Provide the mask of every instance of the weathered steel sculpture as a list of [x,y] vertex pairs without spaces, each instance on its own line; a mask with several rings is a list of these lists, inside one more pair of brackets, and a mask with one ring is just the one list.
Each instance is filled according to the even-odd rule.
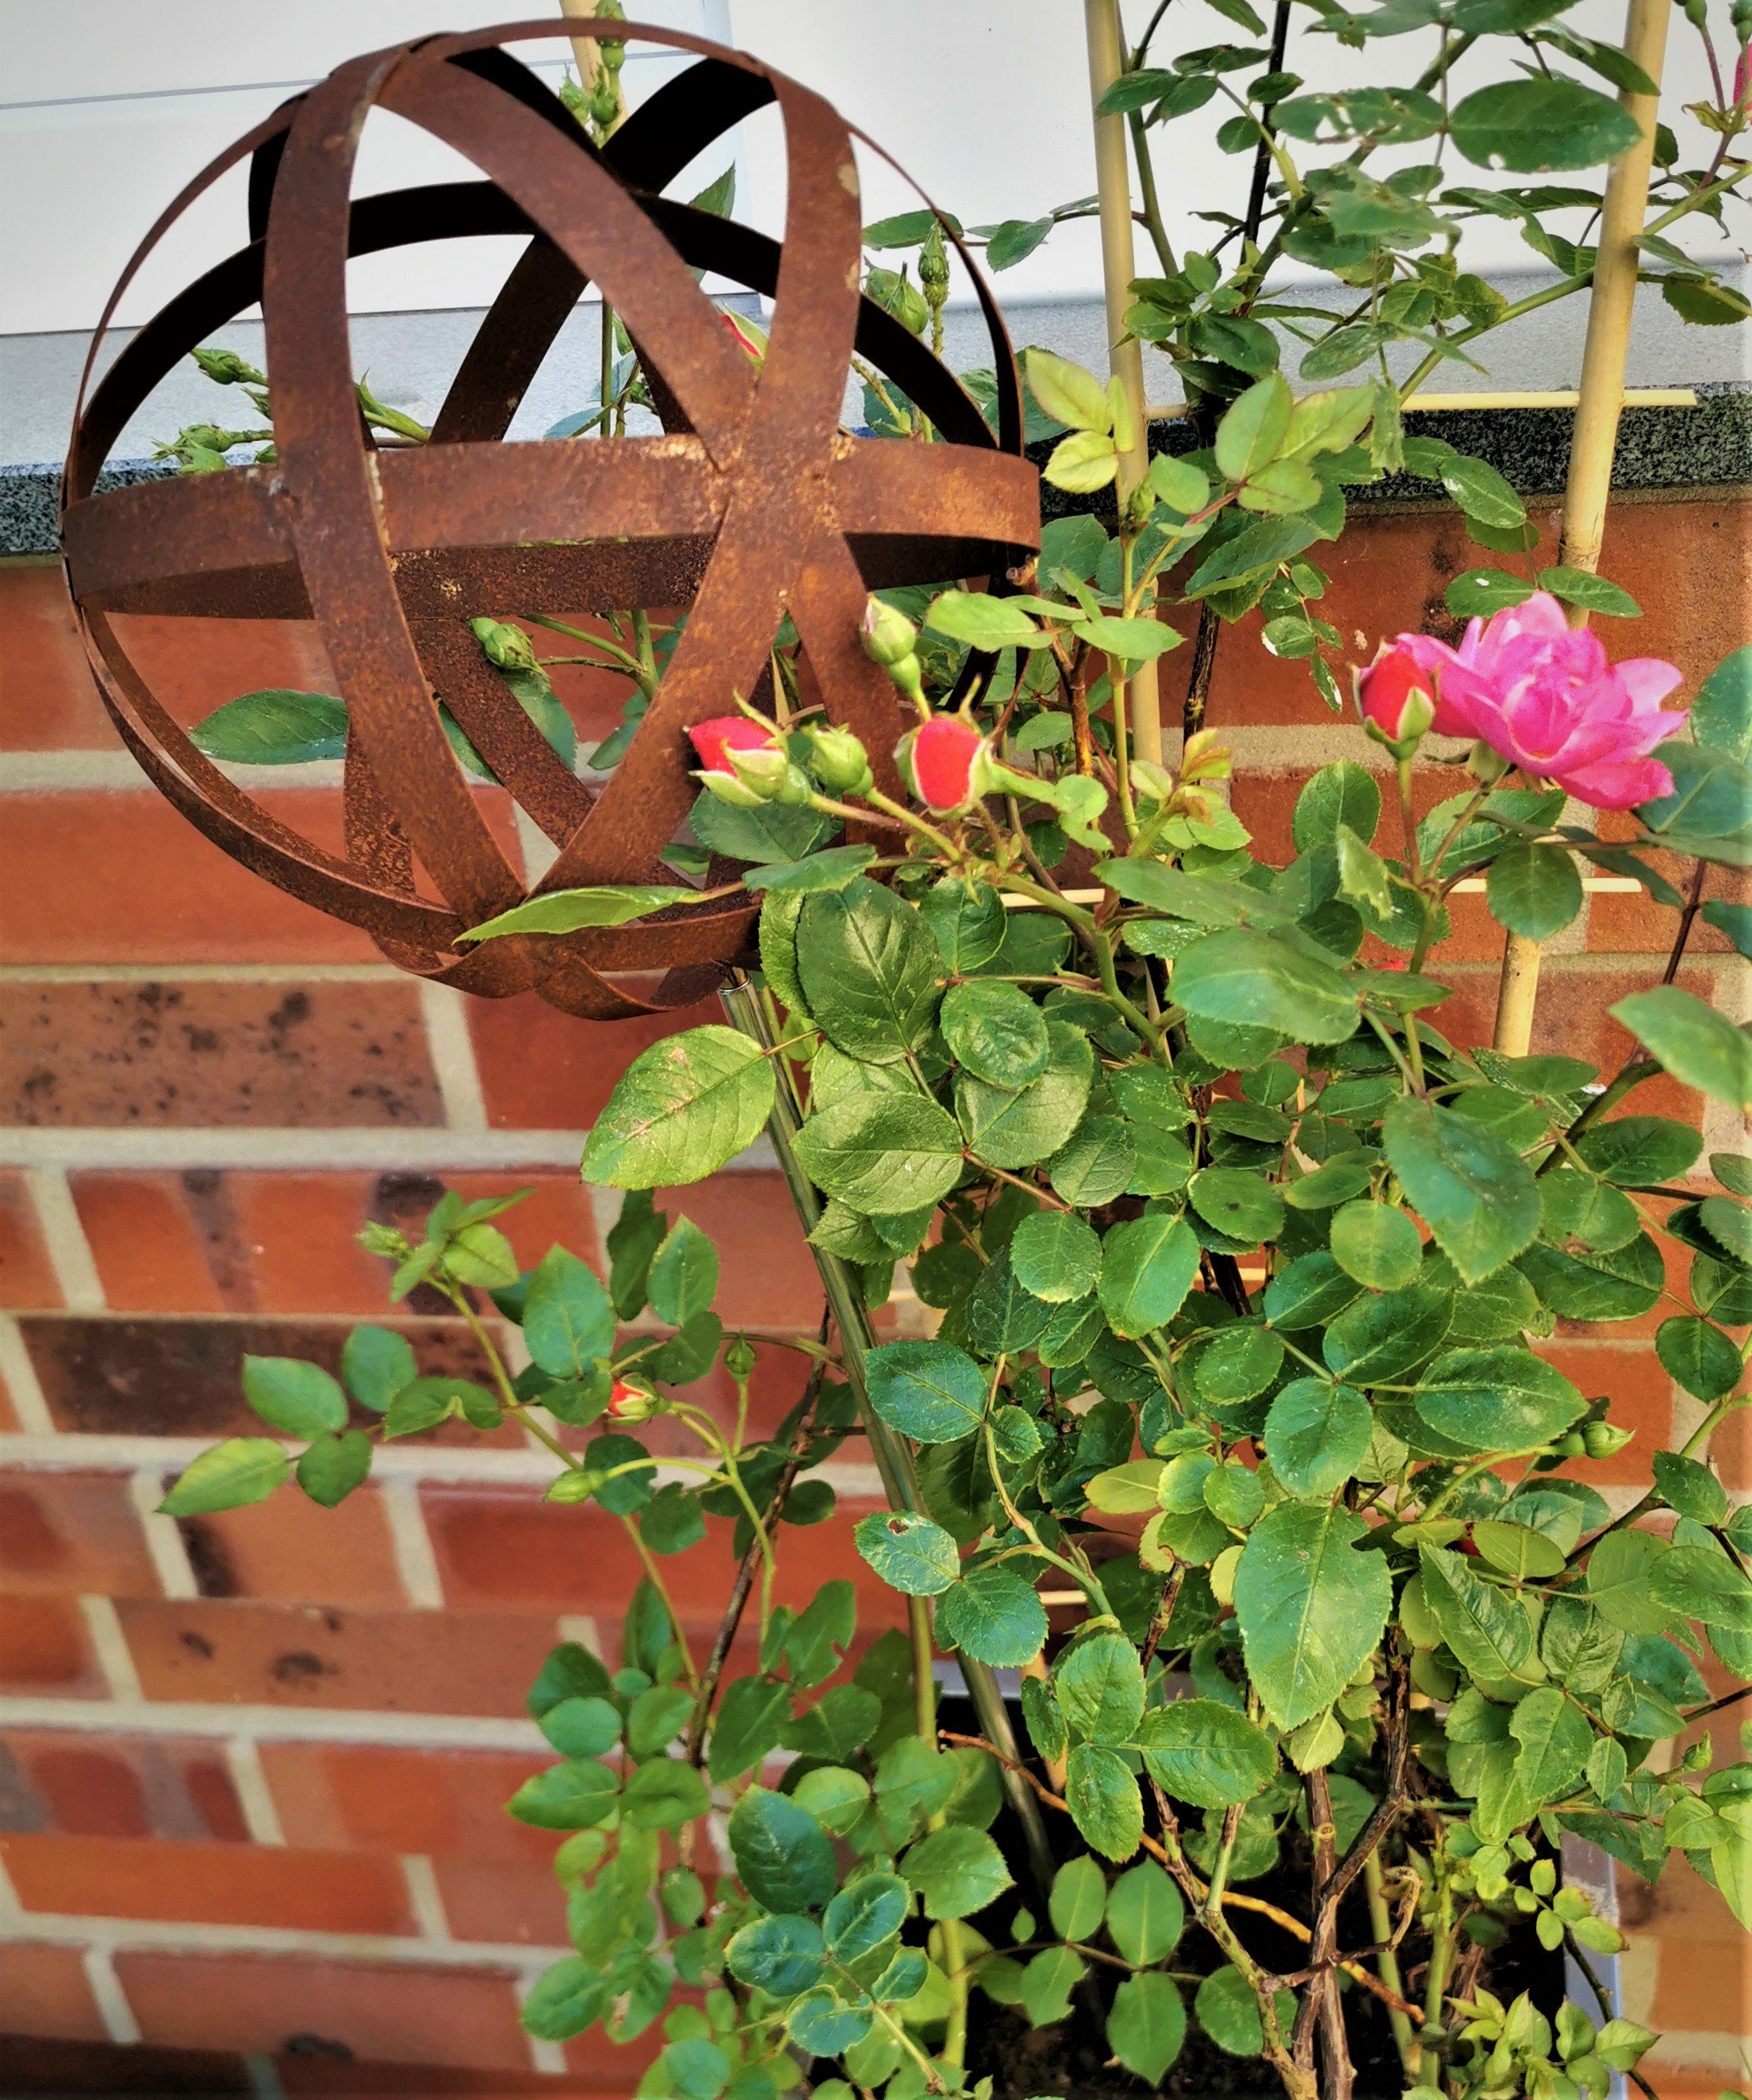
[[[368,931],[393,961],[419,974],[494,997],[530,988],[564,1011],[602,1018],[651,1012],[699,997],[745,946],[755,905],[742,893],[623,926],[455,948],[456,938],[527,893],[445,740],[439,698],[501,782],[559,850],[540,889],[650,880],[693,798],[686,730],[759,685],[781,615],[790,612],[828,716],[855,729],[882,764],[898,734],[893,685],[860,651],[855,632],[869,589],[1002,571],[1037,543],[1036,475],[1025,461],[1014,363],[993,300],[975,272],[998,376],[998,435],[931,351],[860,290],[861,210],[849,126],[817,94],[741,55],[677,33],[605,21],[603,35],[698,54],[598,150],[545,84],[501,47],[591,29],[547,20],[409,44],[354,60],[282,108],[197,175],[157,223],[124,274],[96,335],[165,229],[227,170],[249,158],[249,243],[193,280],[131,339],[80,405],[66,470],[62,526],[68,577],[94,671],[117,730],[160,790],[223,849],[295,896]],[[288,830],[195,747],[130,661],[114,614],[312,620],[348,708],[344,858]],[[531,236],[462,361],[427,444],[377,450],[357,412],[344,300],[346,258],[464,234]],[[556,757],[474,646],[467,616],[588,613],[686,606],[688,620],[653,704],[607,783],[581,781]],[[92,494],[98,473],[127,420],[182,356],[258,300],[264,316],[277,461]],[[586,283],[595,283],[636,342],[666,435],[497,443]],[[783,117],[789,157],[785,242],[660,194],[705,146],[769,104]],[[461,151],[487,178],[352,197],[356,143],[371,108],[391,110]],[[946,443],[858,439],[839,427],[854,350],[921,406]],[[775,298],[770,339],[758,368],[731,338],[692,272],[707,269]],[[661,983],[629,987],[605,973],[660,972]]]

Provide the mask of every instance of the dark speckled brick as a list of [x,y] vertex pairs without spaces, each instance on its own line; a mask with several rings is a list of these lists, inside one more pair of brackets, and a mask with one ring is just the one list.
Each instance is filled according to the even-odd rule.
[[[294,1356],[336,1373],[348,1326],[342,1322],[113,1317],[48,1315],[27,1317],[19,1324],[55,1425],[71,1433],[197,1436],[260,1433],[262,1427],[241,1396],[243,1356]],[[482,1375],[481,1357],[461,1321],[394,1321],[408,1336],[421,1370],[431,1374]],[[448,1425],[435,1434],[439,1440],[472,1441],[476,1432]],[[491,1432],[488,1441],[516,1443],[514,1429]]]
[[0,1028],[0,1116],[24,1126],[254,1127],[439,1126],[444,1117],[414,987],[396,983],[259,983],[185,980],[82,984],[63,982],[15,984]]

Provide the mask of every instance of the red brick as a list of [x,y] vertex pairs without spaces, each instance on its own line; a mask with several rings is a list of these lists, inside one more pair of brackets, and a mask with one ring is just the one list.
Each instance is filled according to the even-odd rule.
[[149,1127],[249,1124],[305,1127],[435,1126],[444,1119],[417,992],[410,984],[370,982],[263,983],[192,980],[181,982],[33,982],[14,986],[0,1052],[0,1094],[12,1120],[32,1127],[107,1125]]
[[[448,1602],[472,1609],[543,1604],[558,1611],[617,1611],[641,1577],[640,1564],[620,1521],[591,1507],[541,1502],[524,1489],[476,1489],[439,1485],[424,1489],[421,1498]],[[867,1506],[842,1500],[832,1519],[819,1525],[788,1528],[782,1535],[776,1597],[801,1607],[829,1579],[851,1579],[859,1592],[861,1615],[883,1624],[893,1617],[896,1595],[876,1577],[852,1545],[852,1524]],[[734,1571],[729,1521],[708,1519],[706,1540],[660,1564],[677,1611],[691,1628],[715,1626]]]
[[6,1818],[8,1828],[81,1837],[241,1842],[248,1835],[243,1815],[222,1750],[206,1740],[20,1729],[8,1733],[2,1749],[9,1774]]
[[540,1753],[410,1749],[379,1745],[267,1742],[260,1746],[262,1761],[285,1833],[293,1844],[313,1847],[438,1855],[485,1862],[545,1866],[553,1855],[553,1836],[518,1822],[505,1813],[504,1804],[531,1774],[551,1761]]
[[0,1486],[0,1584],[9,1590],[54,1594],[155,1595],[160,1587],[125,1477],[92,1473],[29,1474],[15,1471]]
[[0,567],[0,645],[7,668],[0,685],[0,748],[9,751],[113,748],[117,735],[101,704],[80,642],[60,562],[47,559],[40,564]]
[[[348,2062],[317,2057],[284,2058],[276,2066],[287,2100],[624,2100],[633,2093],[639,2075],[655,2049],[643,2036],[625,2048],[600,2047],[595,2063],[563,2076],[540,2073],[486,2072],[452,2067]],[[1702,2100],[1719,2100],[1714,2087]]]
[[[55,1424],[73,1432],[186,1436],[259,1433],[263,1426],[241,1398],[242,1359],[245,1354],[298,1357],[336,1371],[348,1328],[344,1324],[267,1320],[86,1317],[51,1314],[21,1319],[20,1330]],[[475,1346],[461,1321],[390,1321],[383,1322],[406,1333],[423,1370],[479,1376],[483,1370]],[[444,1440],[514,1444],[519,1440],[514,1427],[483,1433],[448,1424],[435,1434]]]
[[333,1509],[320,1508],[298,1493],[282,1493],[254,1507],[179,1520],[200,1595],[214,1598],[250,1598],[293,1603],[399,1605],[406,1601],[381,1497],[369,1488],[356,1490]]
[[371,1965],[289,1957],[196,1955],[135,1952],[117,1956],[117,1974],[148,2043],[299,2056],[345,2051],[365,2059],[523,2071],[528,2068],[527,2045],[518,2026],[515,1995],[509,1975],[460,1969]]
[[686,1028],[723,1020],[715,999],[662,1017],[609,1022],[584,1021],[560,1013],[530,994],[513,999],[472,999],[466,1009],[491,1123],[496,1128],[583,1129],[596,1120],[621,1071],[649,1044]]
[[266,1604],[122,1600],[117,1608],[148,1698],[220,1702],[259,1702],[326,1709],[496,1714],[521,1713],[527,1689],[556,1638],[551,1617],[348,1611]]
[[1575,1461],[1565,1465],[1564,1472],[1596,1485],[1646,1485],[1653,1479],[1653,1455],[1672,1446],[1673,1404],[1671,1380],[1649,1343],[1624,1341],[1577,1343],[1553,1340],[1539,1351],[1590,1399],[1604,1395],[1610,1400],[1610,1420],[1617,1427],[1634,1432],[1634,1441],[1609,1459]]
[[0,1174],[0,1309],[12,1310],[55,1307],[63,1304],[63,1294],[46,1245],[28,1185],[22,1174]]
[[5,2005],[5,2026],[16,2034],[102,2041],[108,2032],[86,1979],[80,1952],[72,1948],[8,1940],[0,1945],[0,2002]]
[[689,1187],[655,1193],[655,1201],[671,1219],[686,1214],[715,1241],[721,1260],[721,1283],[714,1307],[728,1326],[788,1330],[816,1326],[823,1299],[818,1272],[781,1176],[774,1172],[726,1172]]
[[18,2036],[0,2037],[0,2087],[11,2100],[95,2100],[98,2095],[126,2095],[144,2100],[251,2100],[261,2089],[245,2058],[196,2050],[165,2050],[86,2040],[76,2041]]
[[16,1836],[0,1841],[0,1852],[24,1909],[34,1912],[381,1935],[412,1934],[416,1929],[404,1880],[395,1861],[360,1855],[308,1851],[259,1845],[171,1844],[150,1839]]
[[106,1688],[91,1650],[82,1615],[73,1599],[46,1596],[13,1596],[0,1601],[0,1688],[21,1695],[101,1696]]
[[443,1908],[452,1937],[461,1940],[500,1944],[523,1944],[563,1948],[567,1944],[566,1898],[551,1869],[531,1863],[437,1859],[433,1862]]

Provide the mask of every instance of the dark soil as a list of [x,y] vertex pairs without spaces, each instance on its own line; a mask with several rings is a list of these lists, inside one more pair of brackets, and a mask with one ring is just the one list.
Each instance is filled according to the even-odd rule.
[[[1032,2029],[1020,2010],[996,2005],[976,1990],[970,2009],[969,2074],[992,2078],[995,2100],[1031,2100],[1031,2096],[1057,2096],[1057,2100],[1138,2100],[1152,2088],[1114,2062],[1105,2038],[1105,2014],[1122,1974],[1105,1965],[1092,1969],[1070,2018],[1048,2028]],[[1278,2076],[1263,2058],[1239,2058],[1219,2049],[1200,2029],[1192,2010],[1196,1983],[1180,1984],[1188,2016],[1186,2037],[1177,2058],[1154,2091],[1179,2100],[1239,2100],[1283,2093]],[[1384,2006],[1353,1984],[1341,1983],[1357,2100],[1401,2100],[1406,2083]],[[1542,1949],[1530,1929],[1524,1929],[1488,1957],[1481,1981],[1505,2001],[1526,1990],[1547,2018],[1555,2015],[1564,1996],[1562,1956]],[[1306,1838],[1292,1825],[1283,1831],[1280,1862],[1270,1873],[1245,1883],[1245,1892],[1273,1901],[1295,1916],[1307,1914],[1311,1862]],[[1301,1943],[1262,1917],[1248,1914],[1237,1926],[1255,1957],[1284,1973],[1295,1973],[1306,1959]],[[1026,1855],[1012,1812],[1006,1809],[991,1829],[1017,1878],[1018,1898],[1041,1917],[1045,1906],[1027,1888]],[[1170,1963],[1177,1970],[1203,1974],[1220,1963],[1214,1944],[1190,1917]],[[1340,1911],[1340,1947],[1366,1947],[1373,1939],[1360,1882]],[[978,1723],[960,1701],[945,1700],[942,1726],[972,1732]],[[1081,1848],[1066,1817],[1052,1814],[1048,1826],[1056,1843]],[[1400,1951],[1402,1962],[1415,1967],[1422,1952],[1414,1933]],[[1001,1926],[993,1943],[1004,1945]]]

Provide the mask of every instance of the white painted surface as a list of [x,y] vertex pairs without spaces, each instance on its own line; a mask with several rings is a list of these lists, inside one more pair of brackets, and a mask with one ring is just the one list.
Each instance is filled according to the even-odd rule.
[[[428,30],[464,29],[545,11],[528,0],[302,0],[292,9],[245,9],[216,0],[0,1],[0,334],[89,329],[124,262],[159,210],[205,162],[285,97],[348,55]],[[1092,188],[1080,7],[1067,0],[638,0],[637,16],[722,37],[783,65],[866,127],[940,203],[971,223],[1044,211]],[[475,240],[356,266],[349,302],[366,313],[478,307],[491,297],[514,247]],[[1218,152],[1214,135],[1229,105],[1221,102],[1172,130],[1162,171],[1164,204],[1176,242],[1200,236],[1197,211],[1240,201],[1248,164]],[[241,177],[235,174],[172,236],[121,311],[124,322],[142,320],[172,284],[231,245],[241,223]],[[1000,281],[1006,299],[1085,298],[1100,286],[1096,236],[1092,222],[1066,227]],[[368,125],[361,150],[360,187],[381,188],[457,172],[456,157],[396,119],[378,116]],[[1300,33],[1291,61],[1314,85],[1374,78],[1383,51],[1399,77],[1423,58],[1424,37],[1348,53],[1329,38]],[[782,215],[783,151],[774,123],[759,119],[747,128],[744,197],[750,217],[775,229]],[[1223,17],[1190,0],[1169,15],[1156,54],[1234,38]],[[1706,91],[1698,40],[1680,24],[1675,38],[1668,101],[1672,111]],[[1508,230],[1490,222],[1468,248],[1467,262],[1485,270],[1532,259]],[[865,156],[867,217],[908,205],[914,196],[900,176]],[[1580,0],[1566,20],[1604,38],[1619,32],[1619,0]],[[627,78],[636,101],[672,62],[633,48]],[[1463,89],[1508,63],[1500,51],[1468,61],[1457,77]],[[557,79],[566,47],[536,46]],[[1141,29],[1143,0],[1126,0],[1129,28]],[[717,171],[702,162],[694,187]]]

